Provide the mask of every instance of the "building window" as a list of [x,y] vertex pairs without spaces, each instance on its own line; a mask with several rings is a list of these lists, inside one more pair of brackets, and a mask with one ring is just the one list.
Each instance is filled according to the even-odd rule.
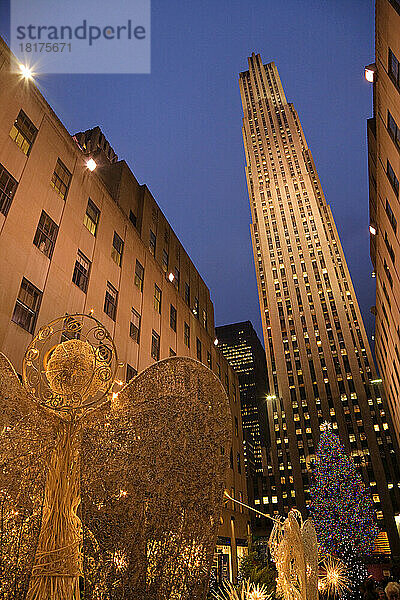
[[396,86],[400,87],[400,73],[399,62],[398,60],[390,48],[389,47],[388,73],[390,77],[395,84]]
[[135,284],[141,292],[143,291],[144,275],[144,268],[141,263],[137,260],[136,261],[134,282]]
[[43,211],[42,212],[35,235],[33,243],[42,252],[50,259],[51,259],[53,252],[56,239],[58,231],[58,227],[54,221]]
[[140,335],[141,316],[133,307],[131,310],[130,332],[130,336],[135,342],[139,343]]
[[387,160],[387,175],[389,180],[396,195],[397,197],[399,193],[399,182],[391,165],[388,159]]
[[400,146],[400,130],[395,121],[389,110],[388,111],[388,125],[387,123],[388,130],[393,140],[399,148]]
[[29,155],[32,146],[36,137],[38,131],[31,121],[21,109],[17,118],[10,131],[10,136],[26,155]]
[[72,281],[84,292],[86,293],[88,285],[89,275],[91,263],[82,253],[78,250]]
[[208,350],[207,352],[207,364],[210,370],[211,368],[212,370],[212,357],[210,352]]
[[190,329],[189,325],[185,322],[184,323],[184,342],[187,347],[190,348]]
[[386,213],[388,217],[390,223],[395,234],[397,231],[397,221],[392,210],[390,205],[387,199],[386,200]]
[[200,361],[202,361],[202,345],[200,340],[198,339],[200,338],[196,338],[196,347],[197,359]]
[[237,438],[239,434],[238,419],[235,415],[234,419],[235,427],[235,435]]
[[12,317],[12,321],[30,333],[33,333],[35,326],[42,296],[42,292],[33,285],[27,279],[23,278],[22,280],[20,289]]
[[116,321],[116,314],[118,299],[118,292],[108,281],[107,283],[106,292],[105,296],[104,311],[112,320]]
[[113,241],[113,245],[111,253],[111,256],[115,263],[119,266],[121,266],[124,243],[123,241],[116,232],[114,232]]
[[160,357],[160,337],[153,329],[152,331],[151,354],[151,355],[153,359],[158,361]]
[[154,232],[150,229],[149,244],[150,253],[154,256],[155,256],[156,248],[156,236]]
[[185,283],[184,298],[187,305],[190,306],[190,286],[186,281]]
[[169,356],[171,357],[176,356],[176,352],[171,348],[169,348]]
[[84,218],[84,225],[90,232],[94,236],[96,236],[98,223],[99,221],[100,212],[96,205],[92,201],[89,197],[86,212]]
[[174,284],[177,290],[179,291],[180,283],[180,273],[179,269],[175,267],[174,272],[174,276],[175,276],[174,280]]
[[126,376],[126,382],[128,383],[131,379],[137,375],[137,370],[127,363]]
[[194,301],[193,314],[197,317],[195,318],[199,319],[199,300],[196,296],[195,298]]
[[170,307],[170,326],[173,331],[176,332],[177,324],[177,311],[175,307],[171,304]]
[[154,299],[153,297],[154,308],[157,312],[161,314],[161,305],[162,293],[159,287],[155,283],[154,290]]
[[137,226],[137,216],[132,212],[134,211],[130,210],[129,217],[129,218],[131,222],[136,229]]
[[165,272],[168,270],[169,262],[169,257],[168,252],[164,249],[163,248],[162,261],[162,267]]
[[221,378],[221,368],[219,363],[217,363],[217,374],[219,378],[220,380]]
[[204,308],[202,312],[202,317],[203,327],[207,330],[208,323],[208,319],[207,312]]
[[0,163],[0,211],[5,217],[8,214],[12,201],[14,195],[17,187],[17,182],[5,168]]
[[58,158],[56,165],[52,178],[50,182],[52,186],[57,192],[61,197],[61,198],[65,200],[69,187],[71,179],[71,174],[62,162]]
[[237,469],[239,474],[241,474],[242,470],[241,472],[241,462],[240,453],[237,453]]

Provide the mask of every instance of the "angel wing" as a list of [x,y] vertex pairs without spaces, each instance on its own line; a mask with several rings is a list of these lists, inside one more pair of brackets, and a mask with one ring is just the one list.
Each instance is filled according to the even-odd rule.
[[41,409],[31,399],[21,384],[13,366],[4,355],[0,352],[0,589],[5,599],[21,599],[25,597],[34,558],[41,520],[41,510],[48,459],[54,445],[55,433],[55,418]]
[[224,388],[214,374],[201,363],[187,357],[174,357],[154,364],[132,380],[111,404],[94,413],[84,429],[82,447],[82,519],[84,527],[84,561],[85,581],[88,597],[109,598],[111,589],[115,598],[145,598],[149,600],[169,600],[189,597],[194,600],[204,597],[204,589],[208,579],[219,522],[232,426],[228,400]]

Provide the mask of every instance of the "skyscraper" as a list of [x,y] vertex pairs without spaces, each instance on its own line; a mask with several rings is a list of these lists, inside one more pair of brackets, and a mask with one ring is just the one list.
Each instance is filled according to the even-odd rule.
[[[250,321],[237,323],[216,327],[216,333],[218,340],[218,347],[238,376],[242,419],[244,454],[247,484],[248,503],[256,509],[260,509],[261,499],[267,494],[265,472],[265,448],[269,446],[269,430],[267,426],[265,403],[268,380],[265,352],[259,339]],[[266,524],[265,519],[251,512],[252,522],[252,530],[256,533],[265,533]]]
[[248,60],[250,70],[240,73],[240,87],[244,113],[243,126],[247,178],[252,218],[251,231],[270,384],[267,408],[272,434],[269,462],[272,467],[272,495],[264,499],[265,508],[274,513],[288,510],[294,505],[304,512],[309,494],[309,467],[316,450],[323,422],[329,421],[354,460],[373,495],[378,521],[384,532],[380,535],[383,547],[388,535],[393,556],[399,556],[399,541],[393,515],[399,511],[400,477],[390,419],[377,385],[374,365],[354,290],[331,210],[324,197],[311,153],[308,148],[296,110],[286,99],[275,63],[263,65],[260,55],[253,54]]
[[400,157],[400,2],[395,0],[376,0],[376,53],[375,64],[366,67],[366,77],[373,82],[374,116],[368,120],[368,152],[371,249],[371,256],[376,276],[376,312],[375,349],[377,362],[398,438],[400,441],[400,308],[398,302],[400,291],[400,276],[398,271],[400,214],[399,197]]

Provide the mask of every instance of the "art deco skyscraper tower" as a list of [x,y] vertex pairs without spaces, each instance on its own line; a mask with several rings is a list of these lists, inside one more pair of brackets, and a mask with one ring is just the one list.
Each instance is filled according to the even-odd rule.
[[[270,385],[266,401],[271,434],[271,444],[265,496],[260,501],[269,512],[287,511],[294,504],[304,512],[309,491],[309,463],[316,451],[323,422],[329,421],[358,466],[367,485],[371,487],[379,525],[387,532],[393,556],[399,554],[399,542],[393,515],[399,511],[400,476],[391,425],[376,377],[374,365],[354,290],[331,211],[324,197],[311,153],[308,148],[296,110],[286,99],[276,66],[272,63],[264,65],[259,54],[249,57],[249,70],[240,74],[240,87],[244,113],[243,126],[247,178],[252,218],[251,230]],[[384,545],[387,536],[383,533],[380,538]]]

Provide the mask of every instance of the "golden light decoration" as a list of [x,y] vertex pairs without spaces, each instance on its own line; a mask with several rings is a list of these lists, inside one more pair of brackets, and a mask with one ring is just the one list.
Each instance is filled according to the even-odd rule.
[[74,314],[56,319],[40,329],[26,350],[23,361],[23,383],[30,395],[40,404],[53,410],[68,412],[79,412],[98,405],[106,399],[108,392],[114,384],[118,366],[117,352],[111,336],[102,324],[91,315]]
[[24,354],[23,387],[11,363],[0,352],[0,509],[3,517],[0,524],[0,553],[2,557],[0,591],[6,599],[45,600],[52,598],[80,600],[80,585],[84,584],[86,600],[141,598],[149,600],[203,599],[210,572],[218,529],[232,432],[232,422],[227,395],[219,379],[204,365],[187,357],[173,357],[154,363],[116,392],[111,391],[119,364],[113,342],[102,324],[89,315],[70,315],[53,321],[40,329]]
[[272,596],[268,591],[266,586],[261,584],[256,584],[246,579],[237,589],[230,581],[225,581],[221,589],[217,592],[212,593],[215,600],[267,600]]
[[319,589],[324,592],[326,591],[328,595],[336,595],[341,596],[343,592],[350,589],[351,581],[347,573],[346,565],[338,559],[330,555],[326,555],[321,566],[322,576],[320,576],[318,584]]

